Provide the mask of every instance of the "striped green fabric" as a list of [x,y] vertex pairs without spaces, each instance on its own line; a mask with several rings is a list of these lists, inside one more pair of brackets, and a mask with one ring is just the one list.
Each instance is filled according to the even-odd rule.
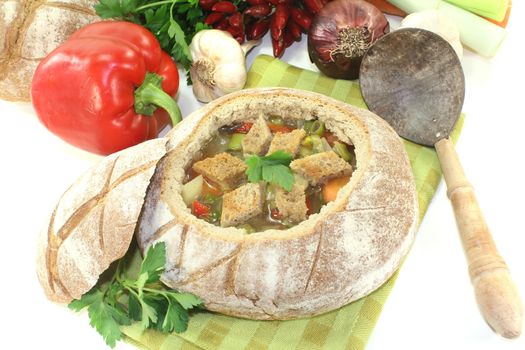
[[[180,334],[162,334],[155,331],[141,331],[138,325],[123,328],[127,341],[142,349],[155,350],[182,349],[244,349],[257,350],[306,349],[310,350],[323,349],[337,350],[342,349],[364,349],[385,302],[394,285],[397,275],[397,271],[387,282],[370,295],[334,311],[312,318],[287,321],[252,321],[205,312],[199,312],[191,317],[187,331]],[[318,92],[360,107],[366,108],[357,82],[332,79],[311,71],[300,69],[266,55],[261,55],[256,58],[249,71],[246,88],[282,86]],[[422,218],[441,178],[440,167],[434,150],[405,141],[405,145],[413,168],[419,198],[420,214]],[[457,138],[463,119],[461,117],[452,138]]]

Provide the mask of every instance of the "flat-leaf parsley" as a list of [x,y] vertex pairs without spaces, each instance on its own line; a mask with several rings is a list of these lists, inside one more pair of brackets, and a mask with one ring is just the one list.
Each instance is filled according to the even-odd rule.
[[250,156],[244,161],[248,167],[246,173],[250,182],[258,182],[262,180],[280,186],[286,190],[291,191],[294,181],[294,176],[289,166],[289,165],[293,158],[291,154],[280,150],[279,150],[267,156],[262,157],[255,155]]
[[184,332],[187,328],[190,309],[202,305],[202,300],[193,294],[183,293],[168,289],[159,282],[165,267],[166,260],[165,243],[159,242],[148,249],[138,272],[133,277],[134,272],[127,269],[131,264],[123,259],[119,260],[115,273],[109,282],[98,284],[80,298],[71,302],[68,307],[78,312],[87,307],[90,324],[101,334],[108,345],[113,348],[122,337],[120,325],[129,325],[134,321],[139,321],[143,329],[149,328],[164,332]]
[[188,70],[192,60],[189,45],[193,35],[202,29],[209,28],[203,22],[205,17],[198,0],[161,0],[157,1],[139,0],[100,0],[95,6],[96,13],[103,19],[115,18],[130,21],[142,25],[153,33],[158,40],[163,50],[169,53],[175,60],[183,65]]

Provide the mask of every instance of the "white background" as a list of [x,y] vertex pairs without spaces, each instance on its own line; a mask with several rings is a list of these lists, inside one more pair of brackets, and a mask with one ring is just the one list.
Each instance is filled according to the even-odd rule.
[[[46,216],[66,187],[100,158],[68,145],[48,132],[38,121],[30,104],[17,104],[0,101],[1,130],[0,213],[2,222],[0,264],[2,271],[0,293],[1,349],[35,348],[50,349],[106,349],[103,339],[90,327],[86,314],[77,314],[46,300],[37,281],[34,264],[36,237],[44,222]],[[525,6],[522,1],[515,1],[507,38],[494,59],[485,59],[467,50],[462,62],[466,78],[466,95],[464,107],[467,117],[457,149],[468,177],[475,189],[491,231],[501,254],[505,259],[523,296],[525,291],[525,187],[523,180],[525,117],[524,109],[525,89],[524,22]],[[476,306],[452,212],[442,183],[423,221],[416,240],[370,339],[368,349],[525,349],[524,337],[510,341],[495,335],[483,321]],[[316,70],[307,58],[305,36],[303,41],[288,48],[282,59],[304,68]],[[200,106],[182,79],[178,100],[184,116]],[[271,46],[267,36],[262,46],[251,52],[247,61],[249,66],[258,53],[271,54]],[[129,344],[119,343],[117,349],[134,349]],[[399,24],[397,18],[389,18],[393,29]]]

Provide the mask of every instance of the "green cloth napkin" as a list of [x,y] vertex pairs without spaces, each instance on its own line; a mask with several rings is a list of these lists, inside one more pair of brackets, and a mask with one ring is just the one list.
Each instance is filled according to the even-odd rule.
[[[138,325],[123,328],[127,341],[142,349],[155,350],[182,349],[276,349],[327,349],[331,350],[344,349],[364,349],[370,335],[397,277],[397,271],[385,284],[369,295],[337,310],[311,318],[287,321],[254,321],[225,316],[208,312],[198,312],[191,317],[187,331],[183,333],[162,334],[153,330],[141,331]],[[356,106],[366,108],[361,95],[358,82],[331,79],[317,73],[292,66],[270,56],[262,55],[256,58],[249,71],[246,88],[280,86],[313,91],[330,96]],[[440,167],[434,150],[406,141],[405,145],[413,168],[419,198],[420,218],[422,218],[441,178]],[[457,138],[463,121],[461,117],[453,136]]]

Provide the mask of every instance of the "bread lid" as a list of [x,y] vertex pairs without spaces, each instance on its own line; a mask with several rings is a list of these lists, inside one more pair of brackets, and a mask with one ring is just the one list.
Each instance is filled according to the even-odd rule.
[[[233,93],[214,101],[191,115],[169,134],[168,153],[159,163],[147,193],[138,229],[137,241],[142,250],[157,241],[167,242],[167,266],[162,278],[164,283],[177,290],[194,293],[203,299],[208,309],[230,315],[258,319],[285,319],[315,315],[338,308],[375,290],[393,274],[413,242],[418,220],[418,205],[414,181],[409,162],[402,141],[387,123],[372,113],[321,95],[304,91],[281,88],[259,88]],[[219,127],[241,120],[254,119],[261,113],[268,115],[277,115],[287,118],[319,118],[342,142],[352,142],[355,146],[357,168],[348,184],[340,190],[336,200],[324,206],[319,213],[287,230],[269,230],[246,235],[243,229],[218,227],[196,218],[185,205],[180,194],[186,169]]]
[[47,297],[56,302],[68,303],[73,299],[78,299],[95,285],[101,275],[112,262],[122,257],[127,251],[132,240],[147,188],[158,161],[165,154],[167,139],[163,138],[148,141],[107,157],[90,169],[74,183],[62,196],[56,205],[38,239],[37,254],[37,275]]

